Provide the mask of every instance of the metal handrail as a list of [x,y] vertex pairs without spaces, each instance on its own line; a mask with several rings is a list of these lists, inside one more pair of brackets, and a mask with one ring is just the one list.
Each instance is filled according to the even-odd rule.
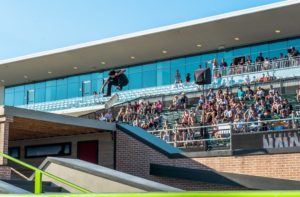
[[[293,67],[298,65],[300,60],[300,55],[296,57],[285,58],[274,60],[269,60],[269,63],[261,62],[253,62],[249,64],[245,63],[241,65],[228,66],[228,67],[223,68],[219,66],[218,67],[213,69],[213,77],[217,79],[216,74],[221,74],[223,78],[223,76],[229,76],[239,74],[250,73],[260,71],[269,71],[275,69],[279,69],[284,68]],[[289,64],[292,62],[291,66]]]
[[[181,127],[167,129],[153,130],[147,132],[152,133],[158,133],[168,131],[174,131],[174,129],[180,130],[181,129],[196,129],[207,128],[214,127],[236,125],[241,123],[229,122],[227,123],[223,123],[215,125],[207,125],[199,126],[183,127],[179,126]],[[295,118],[278,119],[265,120],[249,122],[243,122],[243,124],[253,124],[258,123],[256,124],[263,122],[274,122],[285,121],[296,120],[300,120],[300,117],[293,117]]]
[[24,167],[34,171],[35,172],[34,189],[34,193],[37,194],[41,194],[42,192],[42,175],[44,175],[54,180],[73,188],[81,192],[86,193],[92,193],[92,192],[77,185],[68,181],[58,177],[54,175],[44,171],[40,170],[40,169],[33,166],[22,161],[12,157],[8,155],[1,152],[0,151],[0,156]]

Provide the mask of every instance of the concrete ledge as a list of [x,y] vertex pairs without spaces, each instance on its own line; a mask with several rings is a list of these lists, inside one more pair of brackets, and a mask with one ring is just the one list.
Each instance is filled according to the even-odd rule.
[[[53,157],[49,157],[40,165],[39,169],[46,170],[48,166],[52,163],[56,164],[73,169],[75,174],[77,172],[75,171],[84,172],[100,178],[105,179],[126,185],[136,188],[140,190],[149,191],[169,191],[167,192],[176,191],[184,191],[179,189],[166,185],[156,182],[128,174],[108,168],[80,160],[76,159],[58,158]],[[33,176],[30,178],[33,179]],[[76,183],[76,180],[73,181]]]

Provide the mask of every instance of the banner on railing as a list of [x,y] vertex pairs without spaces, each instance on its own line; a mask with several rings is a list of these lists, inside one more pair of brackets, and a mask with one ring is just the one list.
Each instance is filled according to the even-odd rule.
[[232,137],[232,148],[233,150],[242,149],[278,149],[287,148],[300,147],[300,143],[299,139],[300,135],[300,131],[296,130],[288,130],[284,131],[280,131],[258,132],[254,133],[238,134],[233,134]]

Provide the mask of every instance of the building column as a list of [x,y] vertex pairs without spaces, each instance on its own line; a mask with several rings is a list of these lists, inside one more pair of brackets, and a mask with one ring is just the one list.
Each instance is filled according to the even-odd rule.
[[4,105],[4,94],[5,96],[4,92],[4,88],[5,90],[4,86],[0,86],[0,105]]
[[[8,154],[8,150],[9,132],[9,122],[6,117],[1,117],[0,120],[0,152],[7,154]],[[7,160],[2,157],[0,157],[0,179],[10,179],[11,173],[11,169],[8,165],[7,167]]]
[[[0,152],[7,154],[8,154],[8,149],[9,127],[9,123],[6,119],[6,117],[1,117],[0,120]],[[0,157],[0,165],[6,165],[7,163],[6,159],[3,159],[3,157]]]

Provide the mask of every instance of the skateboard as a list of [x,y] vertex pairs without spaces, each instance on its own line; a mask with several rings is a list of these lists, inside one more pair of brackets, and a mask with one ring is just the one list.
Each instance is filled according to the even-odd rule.
[[111,97],[105,104],[105,109],[107,109],[113,106],[113,104],[115,104],[119,99],[119,95],[116,93],[112,96]]

